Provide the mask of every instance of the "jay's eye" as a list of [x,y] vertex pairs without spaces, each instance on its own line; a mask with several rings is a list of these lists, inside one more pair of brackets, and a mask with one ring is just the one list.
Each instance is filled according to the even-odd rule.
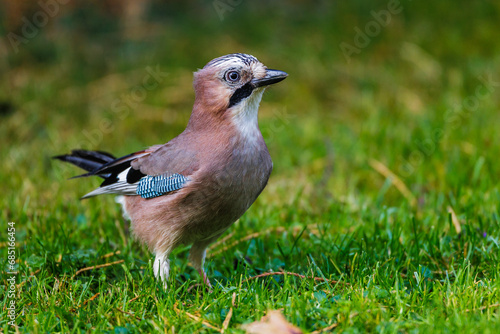
[[240,78],[240,74],[236,71],[230,71],[226,73],[225,78],[226,76],[226,81],[231,82],[233,83],[238,81]]

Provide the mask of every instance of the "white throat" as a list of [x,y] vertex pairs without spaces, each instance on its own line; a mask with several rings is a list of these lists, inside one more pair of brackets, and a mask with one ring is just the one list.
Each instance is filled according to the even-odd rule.
[[242,101],[232,108],[232,120],[240,134],[245,137],[248,141],[253,142],[259,137],[260,133],[258,126],[258,110],[261,99],[264,92],[266,88],[259,88],[254,90],[250,96]]

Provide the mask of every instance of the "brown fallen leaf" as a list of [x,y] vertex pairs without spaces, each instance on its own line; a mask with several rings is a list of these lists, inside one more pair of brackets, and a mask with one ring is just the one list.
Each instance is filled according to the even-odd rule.
[[302,330],[298,328],[287,322],[283,315],[279,311],[275,310],[270,310],[267,315],[263,317],[260,321],[256,321],[252,323],[241,326],[246,332],[248,334],[303,334]]

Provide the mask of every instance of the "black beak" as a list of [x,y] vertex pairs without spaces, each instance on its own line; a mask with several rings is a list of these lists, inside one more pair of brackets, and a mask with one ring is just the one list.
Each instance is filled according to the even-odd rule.
[[285,79],[288,75],[287,73],[282,71],[270,69],[266,69],[266,75],[264,78],[260,79],[255,79],[251,81],[252,86],[255,88],[261,87],[277,83]]

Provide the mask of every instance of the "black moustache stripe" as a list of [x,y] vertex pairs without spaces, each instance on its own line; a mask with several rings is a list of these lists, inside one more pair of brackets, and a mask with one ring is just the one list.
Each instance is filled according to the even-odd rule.
[[229,108],[237,104],[252,94],[254,87],[249,83],[248,83],[243,86],[239,88],[234,92],[229,101],[229,104],[228,108]]

